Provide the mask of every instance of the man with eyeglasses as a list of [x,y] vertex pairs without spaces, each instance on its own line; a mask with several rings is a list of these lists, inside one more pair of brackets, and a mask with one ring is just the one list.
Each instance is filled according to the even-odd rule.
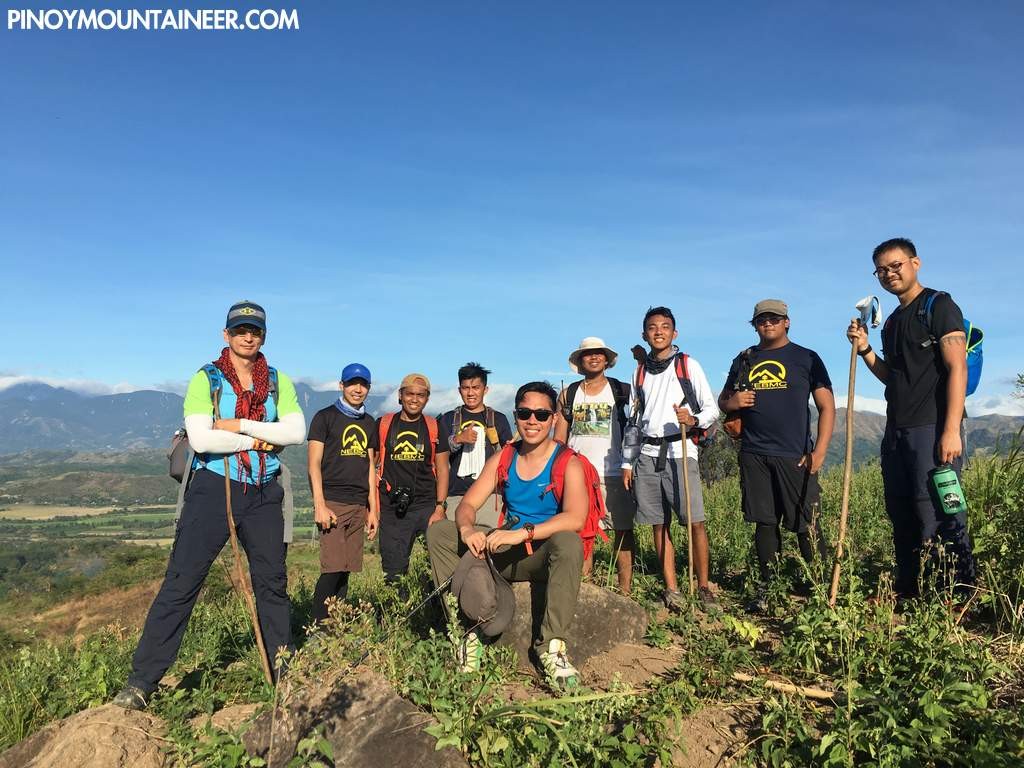
[[413,545],[417,536],[426,533],[427,527],[445,518],[449,468],[449,436],[443,425],[423,412],[430,396],[431,386],[429,379],[423,374],[411,373],[404,377],[398,390],[399,412],[381,416],[377,423],[378,437],[379,544],[382,568],[386,582],[394,582],[407,572]]
[[[879,244],[873,252],[874,274],[885,289],[899,299],[899,306],[887,319],[882,330],[882,357],[869,344],[867,328],[856,319],[852,320],[846,334],[873,375],[886,386],[887,420],[881,446],[881,465],[887,512],[892,522],[896,563],[895,592],[904,599],[919,595],[920,561],[925,548],[930,549],[929,562],[945,561],[943,580],[954,570],[959,591],[973,586],[976,574],[971,540],[966,527],[966,511],[953,515],[945,514],[930,481],[930,473],[939,466],[950,465],[959,476],[963,460],[962,424],[967,384],[966,338],[961,310],[948,294],[923,287],[917,278],[921,263],[914,245],[908,238],[894,238]],[[938,558],[939,549],[944,550],[945,558]]]
[[[579,591],[584,548],[578,532],[583,528],[588,510],[588,496],[582,467],[574,454],[566,462],[561,504],[552,491],[552,470],[561,446],[551,437],[552,418],[556,407],[557,392],[546,382],[531,382],[520,387],[515,398],[515,421],[519,436],[505,485],[497,487],[501,451],[490,458],[456,510],[456,521],[442,520],[427,530],[427,541],[436,585],[444,584],[454,572],[462,555],[467,552],[481,559],[489,552],[497,569],[506,580],[545,583],[545,605],[540,635],[533,648],[538,664],[552,687],[572,687],[579,684],[579,673],[568,659],[568,639]],[[495,491],[503,494],[511,524],[508,530],[492,530],[477,523],[476,512]],[[475,627],[466,632],[457,646],[457,659],[463,671],[479,670],[483,651],[480,633]]]
[[[751,321],[759,342],[734,358],[718,402],[724,412],[739,415],[741,426],[739,462],[744,520],[755,525],[754,540],[761,580],[749,610],[761,613],[767,609],[767,587],[773,563],[782,555],[781,526],[796,534],[801,555],[808,564],[813,558],[812,535],[816,537],[820,556],[825,557],[824,539],[814,517],[821,501],[818,474],[824,463],[835,420],[835,405],[829,374],[816,352],[789,341],[790,323],[787,303],[777,299],[766,299],[755,304]],[[813,398],[818,414],[817,438],[811,439],[809,399]]]
[[246,552],[259,620],[271,668],[279,649],[291,647],[290,608],[287,590],[285,530],[282,505],[285,492],[279,480],[281,447],[301,443],[305,436],[305,424],[292,381],[283,373],[270,367],[260,349],[266,341],[266,313],[260,305],[245,299],[229,308],[223,334],[226,345],[218,359],[195,374],[189,383],[184,402],[185,427],[196,457],[191,475],[182,480],[188,484],[166,575],[147,617],[125,688],[118,693],[113,703],[128,709],[143,709],[177,655],[191,612],[209,569],[229,537],[226,509],[227,485],[238,539]]

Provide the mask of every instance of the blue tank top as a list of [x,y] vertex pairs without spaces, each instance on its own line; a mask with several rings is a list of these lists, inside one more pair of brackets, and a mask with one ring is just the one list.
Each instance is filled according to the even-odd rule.
[[519,517],[519,522],[512,528],[520,528],[526,523],[537,525],[546,521],[558,512],[558,504],[553,491],[544,492],[551,483],[551,474],[554,461],[560,450],[556,447],[544,468],[538,476],[528,481],[521,480],[517,472],[518,452],[514,454],[505,491],[505,497],[509,513]]

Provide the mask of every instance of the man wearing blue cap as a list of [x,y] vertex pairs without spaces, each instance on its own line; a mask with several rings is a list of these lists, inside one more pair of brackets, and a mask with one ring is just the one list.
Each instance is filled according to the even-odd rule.
[[351,363],[343,369],[340,383],[341,397],[334,403],[314,414],[308,433],[308,469],[314,505],[314,519],[320,531],[320,556],[321,572],[313,596],[312,618],[320,623],[328,617],[327,601],[330,597],[342,601],[347,596],[349,573],[362,571],[364,527],[371,540],[376,536],[379,523],[377,494],[370,492],[375,482],[375,456],[378,448],[375,421],[366,411],[364,403],[370,389],[371,373],[363,364]]
[[229,538],[227,511],[228,492],[237,536],[247,556],[260,627],[271,669],[279,649],[291,647],[290,608],[287,590],[285,527],[282,504],[286,493],[278,478],[282,466],[277,452],[284,446],[301,443],[305,434],[305,421],[291,379],[269,365],[261,350],[266,338],[266,313],[260,305],[244,299],[230,307],[222,336],[227,345],[216,360],[202,367],[190,380],[184,402],[185,427],[195,458],[190,475],[182,480],[188,484],[165,579],[149,611],[126,685],[112,702],[128,709],[143,709],[177,655],[190,616],[201,587],[212,564]]

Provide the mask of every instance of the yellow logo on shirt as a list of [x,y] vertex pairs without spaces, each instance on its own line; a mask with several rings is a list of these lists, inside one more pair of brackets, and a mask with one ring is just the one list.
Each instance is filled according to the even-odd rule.
[[396,435],[394,447],[391,456],[392,460],[399,461],[422,461],[424,457],[422,439],[417,431],[407,431],[400,432]]
[[754,390],[771,390],[788,389],[785,366],[776,360],[767,360],[759,363],[750,370],[749,381],[752,385]]
[[368,439],[365,431],[360,426],[353,424],[349,424],[343,431],[341,438],[341,447],[339,453],[340,456],[349,456],[366,457],[367,453]]

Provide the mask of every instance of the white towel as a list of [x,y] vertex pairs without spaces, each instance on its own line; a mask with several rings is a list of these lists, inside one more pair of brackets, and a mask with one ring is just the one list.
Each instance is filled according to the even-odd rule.
[[476,427],[476,439],[474,443],[464,445],[462,449],[456,476],[476,479],[482,470],[486,461],[485,452],[485,429]]

